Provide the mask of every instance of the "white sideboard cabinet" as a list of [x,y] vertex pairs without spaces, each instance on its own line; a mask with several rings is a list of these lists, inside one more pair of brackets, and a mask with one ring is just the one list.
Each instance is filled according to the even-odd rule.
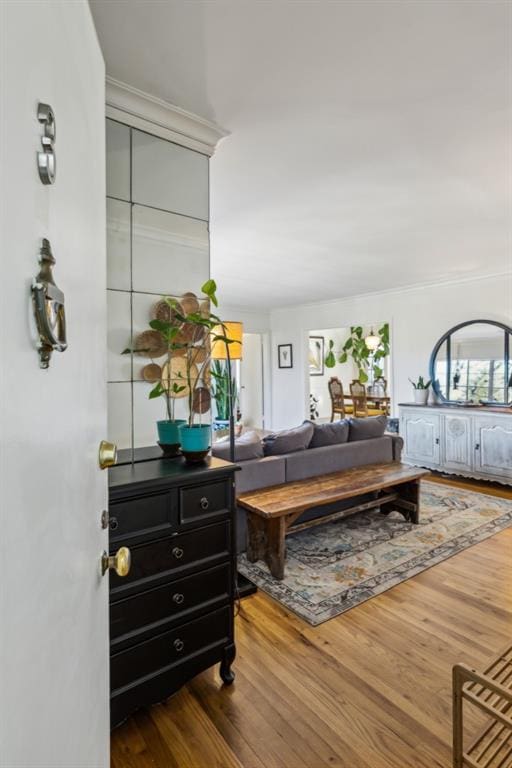
[[404,440],[403,460],[407,463],[462,476],[495,481],[512,485],[512,409],[501,410],[483,407],[469,408],[454,406],[423,406],[402,404],[400,408],[400,433]]

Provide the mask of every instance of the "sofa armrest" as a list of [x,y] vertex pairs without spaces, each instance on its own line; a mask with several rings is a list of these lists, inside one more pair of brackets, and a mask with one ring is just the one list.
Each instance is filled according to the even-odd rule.
[[392,441],[393,460],[399,462],[401,461],[402,449],[403,449],[404,441],[400,435],[396,433],[386,432],[386,436],[390,437]]

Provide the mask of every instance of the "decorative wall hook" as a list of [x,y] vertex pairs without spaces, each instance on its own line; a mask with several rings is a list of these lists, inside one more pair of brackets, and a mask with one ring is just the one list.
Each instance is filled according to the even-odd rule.
[[39,121],[44,126],[41,138],[42,150],[37,153],[37,162],[40,179],[44,185],[54,184],[56,171],[56,162],[54,150],[54,143],[56,136],[56,125],[54,112],[50,105],[43,103],[38,103],[37,116]]
[[44,369],[48,368],[52,351],[65,351],[67,347],[64,302],[64,294],[55,284],[52,273],[52,268],[55,263],[49,240],[43,238],[40,253],[40,270],[33,282],[32,289],[32,300],[38,335],[37,347],[39,351],[40,367]]

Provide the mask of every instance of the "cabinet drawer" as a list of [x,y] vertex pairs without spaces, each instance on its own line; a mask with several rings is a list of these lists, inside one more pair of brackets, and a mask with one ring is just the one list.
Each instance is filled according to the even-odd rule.
[[228,602],[232,594],[230,564],[224,564],[135,595],[112,604],[110,608],[110,637],[113,645],[132,640],[137,633],[156,629],[157,625],[167,622],[183,620],[193,612],[211,610]]
[[183,524],[200,522],[214,516],[218,516],[223,513],[228,514],[230,503],[230,485],[229,481],[220,481],[199,486],[186,487],[180,489],[180,523]]
[[172,532],[177,529],[178,520],[177,509],[177,498],[176,491],[167,491],[160,493],[142,496],[121,501],[111,502],[109,506],[109,539],[112,544],[117,543],[122,539],[145,539]]
[[126,593],[149,588],[157,581],[169,580],[175,573],[177,578],[187,571],[203,569],[228,559],[231,547],[231,526],[229,520],[195,530],[151,542],[130,546],[131,556],[131,566],[129,574],[125,577],[119,577],[114,571],[110,571],[110,593],[112,602]]
[[144,677],[175,664],[211,646],[228,644],[232,625],[231,607],[227,606],[188,623],[111,656],[110,665],[111,688],[113,693],[120,688],[134,683]]

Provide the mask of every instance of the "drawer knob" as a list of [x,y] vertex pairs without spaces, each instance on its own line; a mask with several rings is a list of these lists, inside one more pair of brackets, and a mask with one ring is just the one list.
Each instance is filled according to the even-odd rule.
[[180,593],[175,593],[172,597],[173,602],[178,605],[182,604],[184,601],[184,595]]
[[207,497],[202,497],[200,501],[200,505],[203,510],[207,510],[209,507],[209,501]]
[[180,639],[179,638],[175,640],[174,641],[173,645],[176,651],[179,652],[183,651],[184,647],[184,642]]
[[174,547],[172,550],[172,554],[176,559],[180,559],[182,558],[184,554],[184,550],[182,548],[178,547]]
[[112,516],[109,520],[109,526],[110,530],[114,531],[115,530],[118,528],[118,521],[116,517]]

